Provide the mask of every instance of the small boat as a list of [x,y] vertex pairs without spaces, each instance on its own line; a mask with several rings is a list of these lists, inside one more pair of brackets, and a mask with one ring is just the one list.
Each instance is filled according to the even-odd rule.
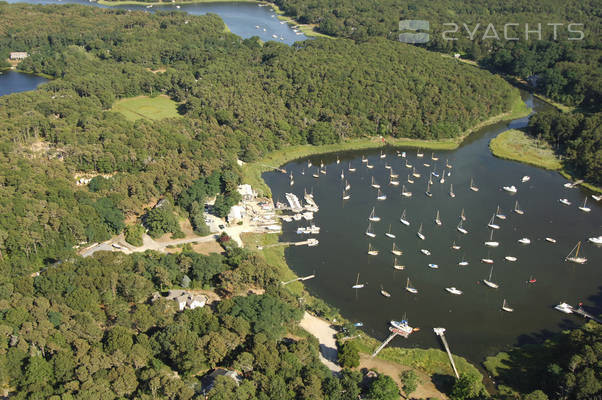
[[327,172],[326,168],[322,168],[324,169],[320,169],[320,173],[326,175],[327,173]]
[[445,183],[445,175],[446,174],[442,173],[440,181],[441,184]]
[[421,174],[417,172],[416,171],[414,167],[413,169],[412,176],[416,178],[420,178],[421,176]]
[[290,178],[290,186],[293,186],[294,185],[294,181],[293,174],[291,171],[289,178]]
[[[583,257],[579,257],[579,253],[581,245],[581,241],[580,240],[577,244],[565,258],[565,261],[573,262],[579,264],[583,264],[587,262],[587,258]],[[575,252],[574,256],[573,252]]]
[[525,175],[525,176],[522,177],[521,182],[524,183],[529,181],[530,179],[530,177]]
[[411,334],[414,330],[413,328],[409,326],[405,318],[401,321],[390,321],[391,326],[395,329],[399,330],[403,334]]
[[464,259],[464,257],[462,257],[462,259],[458,264],[458,266],[465,266],[469,265],[469,262]]
[[499,230],[500,228],[500,226],[496,224],[495,223],[495,214],[493,214],[487,226],[493,229]]
[[375,256],[379,254],[379,251],[378,250],[374,250],[371,246],[371,244],[369,244],[368,254],[372,256]]
[[463,210],[462,208],[460,218],[462,221],[466,221],[466,217],[464,212],[464,208]]
[[412,168],[412,165],[408,163],[407,158],[405,161],[405,167],[408,168]]
[[360,284],[359,282],[359,278],[360,274],[358,272],[356,280],[356,284],[352,286],[353,289],[357,289],[362,288],[366,285],[364,284]]
[[406,211],[405,208],[402,212],[400,219],[400,222],[405,225],[408,226],[410,225],[410,222],[407,220],[406,215]]
[[404,158],[406,157],[406,152],[405,151],[401,153],[401,157]]
[[182,7],[178,5],[177,6],[176,4],[176,8],[179,9]]
[[421,150],[417,150],[417,152],[416,157],[421,158],[422,158],[424,154],[419,151]]
[[383,159],[386,157],[386,154],[382,152],[382,149],[380,153],[380,158]]
[[398,186],[399,185],[399,181],[395,180],[392,180],[394,179],[390,177],[389,184],[390,185],[394,186]]
[[447,158],[446,161],[445,167],[449,169],[453,168],[452,167],[451,163],[450,165]]
[[480,189],[476,186],[474,184],[473,178],[471,178],[470,186],[470,190],[475,191],[473,192],[478,192],[479,190]]
[[509,261],[510,262],[515,262],[517,261],[517,257],[511,256],[505,256],[505,260]]
[[435,221],[436,226],[442,226],[442,222],[440,218],[440,214],[438,209],[436,215],[434,222]]
[[560,199],[559,202],[564,205],[569,206],[572,204],[568,199],[564,198],[562,199]]
[[421,222],[419,229],[417,233],[417,235],[421,240],[425,240],[425,236],[422,232],[422,224]]
[[357,322],[353,324],[355,327],[363,327],[364,324],[361,322]]
[[431,173],[431,175],[437,178],[440,176],[437,172],[433,170]]
[[575,187],[575,185],[573,183],[569,182],[568,182],[563,185],[565,188],[569,188],[570,189]]
[[439,266],[438,265],[433,263],[430,263],[428,264],[429,268],[434,269],[439,269]]
[[374,166],[370,164],[366,164],[366,167],[369,169],[373,169],[374,167]]
[[377,235],[373,232],[372,227],[371,222],[370,222],[367,229],[365,233],[367,237],[368,236],[373,238]]
[[351,172],[355,172],[356,170],[356,169],[354,166],[353,168],[350,161],[348,168],[348,171]]
[[399,176],[399,174],[395,174],[391,168],[390,175],[389,174],[390,178],[398,178]]
[[503,190],[508,192],[511,193],[517,193],[517,188],[513,185],[511,186],[503,186]]
[[317,169],[317,172],[311,175],[315,178],[319,178],[319,169]]
[[439,157],[435,157],[434,152],[433,152],[431,156],[431,158],[434,162],[435,161],[439,160]]
[[499,242],[495,241],[494,242],[492,238],[493,236],[493,230],[491,230],[490,237],[489,241],[486,241],[484,242],[485,246],[492,247],[497,247],[499,246]]
[[402,185],[402,189],[401,194],[402,197],[410,197],[412,196],[412,192],[406,191],[405,186],[406,185]]
[[445,288],[446,291],[450,293],[455,295],[459,295],[463,294],[463,291],[460,290],[455,287],[451,286],[453,287],[449,287]]
[[346,190],[346,191],[350,189],[351,187],[351,186],[348,182],[348,181],[345,182],[345,186],[344,190]]
[[341,170],[341,175],[340,173],[341,180],[345,180],[343,179],[345,178],[343,170]]
[[390,298],[391,296],[391,294],[383,289],[383,287],[381,284],[381,288],[380,292],[382,296],[383,295],[385,297]]
[[373,176],[372,175],[371,181],[371,185],[374,189],[375,188],[379,189],[380,187],[380,185],[376,183]]
[[429,250],[425,249],[421,249],[420,251],[425,255],[430,256],[431,254],[431,252]]
[[554,308],[559,311],[564,313],[569,314],[573,313],[573,307],[568,304],[563,302],[555,306]]
[[406,287],[405,286],[406,291],[407,291],[413,294],[417,294],[418,292],[418,290],[411,286],[410,285],[410,280],[411,279],[407,278]]
[[519,238],[518,242],[524,245],[527,245],[531,243],[530,239],[525,237],[520,239]]
[[452,246],[451,246],[453,250],[457,250],[461,249],[461,246],[458,245],[454,242],[456,241],[453,241]]
[[463,221],[461,220],[457,226],[457,230],[461,233],[464,234],[468,234],[468,232],[465,228],[464,229],[462,225]]
[[599,237],[590,237],[588,240],[593,243],[598,245],[602,244],[602,236],[597,236]]
[[310,168],[312,165],[312,163],[309,159],[307,163],[307,168]]
[[508,306],[505,298],[503,301],[503,304],[501,308],[504,311],[509,312],[513,312],[514,310],[514,309]]
[[385,169],[389,169],[389,171],[392,167],[387,163],[385,163]]
[[554,244],[557,243],[556,239],[550,237],[546,237],[545,239],[546,241]]
[[336,164],[340,164],[340,160],[337,154],[336,160]]
[[305,170],[303,169],[302,168],[301,175],[305,175]]
[[492,264],[494,263],[493,259],[489,258],[483,258],[482,257],[481,262],[487,264]]
[[378,189],[377,198],[377,200],[382,201],[387,199],[387,196],[386,195],[382,193],[380,189]]
[[428,168],[429,167],[432,165],[428,163],[423,163],[424,166]]
[[393,268],[397,270],[401,270],[405,269],[405,266],[398,264],[396,256],[394,259]]
[[532,284],[536,283],[536,279],[532,276],[530,276],[529,280],[526,282]]
[[415,183],[414,182],[414,180],[412,179],[410,174],[408,174],[407,182],[411,184]]
[[402,251],[396,248],[396,244],[394,242],[392,248],[391,253],[397,256],[401,256],[403,253]]
[[502,213],[500,208],[498,204],[495,215],[498,219],[504,220],[506,219],[506,215]]
[[578,207],[580,210],[584,212],[588,212],[588,214],[591,210],[592,209],[586,206],[587,198],[588,197],[586,197],[582,206]]
[[382,219],[381,218],[375,215],[375,208],[374,206],[369,216],[368,220],[372,222],[378,222]]
[[595,201],[600,202],[598,201],[602,200],[602,195],[591,195],[591,196]]
[[385,237],[386,236],[390,238],[395,238],[396,236],[395,234],[391,233],[391,225],[390,223],[388,232],[385,233]]
[[430,191],[430,182],[427,183],[427,188],[425,192],[425,195],[428,197],[432,197],[432,193]]
[[320,168],[324,168],[324,164],[322,160],[320,160]]
[[493,282],[492,280],[492,276],[493,266],[490,271],[490,273],[488,279],[483,279],[483,283],[485,283],[488,287],[493,288],[499,288],[499,286],[498,284]]
[[513,211],[517,214],[522,215],[524,214],[524,211],[519,208],[519,204],[517,200],[515,203],[515,206]]

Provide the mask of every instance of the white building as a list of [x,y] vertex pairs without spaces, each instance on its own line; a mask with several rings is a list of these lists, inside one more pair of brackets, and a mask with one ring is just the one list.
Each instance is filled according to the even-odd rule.
[[244,217],[246,214],[245,209],[243,206],[239,205],[235,205],[233,206],[232,206],[227,217],[227,219],[230,224],[234,223],[238,221],[242,221]]
[[[179,312],[185,309],[193,309],[202,307],[206,304],[208,299],[207,296],[200,294],[195,294],[182,290],[170,290],[165,298],[166,299],[175,301],[178,305]],[[161,296],[157,294],[153,295],[153,301],[161,297]]]
[[26,52],[11,52],[9,57],[11,61],[12,60],[22,60],[28,57],[28,53]]
[[243,200],[248,201],[255,199],[257,196],[257,192],[255,192],[249,184],[243,184],[238,186],[238,191],[241,195]]

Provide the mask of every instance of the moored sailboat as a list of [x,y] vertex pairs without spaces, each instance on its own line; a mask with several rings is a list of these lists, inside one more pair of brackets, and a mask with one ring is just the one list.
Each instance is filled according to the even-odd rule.
[[492,281],[492,278],[493,266],[490,271],[490,273],[488,279],[483,279],[483,283],[488,286],[488,287],[497,289],[499,286],[498,284]]
[[402,270],[406,267],[404,265],[398,264],[396,256],[394,259],[393,268],[397,270]]
[[587,262],[587,258],[581,256],[580,258],[579,253],[581,245],[581,241],[579,241],[571,251],[565,258],[565,261],[567,261],[579,264],[583,264]]
[[462,226],[463,222],[461,219],[456,229],[461,233],[464,234],[468,234],[468,231]]
[[434,220],[436,225],[439,226],[443,225],[442,224],[442,220],[441,222],[439,210],[437,210],[435,220]]
[[455,197],[455,194],[453,190],[453,184],[450,184],[450,188],[449,195],[452,199],[453,198]]
[[381,286],[380,293],[385,297],[390,298],[391,296],[391,294],[387,291],[384,290],[382,284]]
[[489,241],[486,241],[484,242],[485,246],[492,247],[497,247],[499,246],[499,242],[495,241],[493,241],[493,230],[491,230],[490,237]]
[[392,248],[391,253],[397,256],[401,256],[403,253],[402,251],[397,248],[395,243],[394,242]]
[[503,304],[501,308],[504,311],[509,312],[513,312],[514,310],[514,309],[508,306],[505,298],[503,301]]
[[591,210],[592,209],[586,206],[587,198],[588,197],[585,197],[584,202],[582,206],[578,207],[581,211],[589,213]]
[[367,229],[365,233],[367,237],[368,236],[373,238],[377,235],[373,232],[372,227],[372,223],[370,222]]
[[407,220],[406,215],[406,211],[405,208],[402,212],[400,219],[400,222],[405,225],[408,226],[410,225],[410,222]]
[[455,287],[451,286],[453,287],[446,287],[445,290],[450,293],[455,295],[459,295],[463,294],[463,291],[460,290]]
[[364,284],[360,284],[359,282],[359,278],[360,274],[358,272],[356,280],[356,284],[352,286],[353,289],[357,289],[362,288],[366,285]]
[[479,189],[476,185],[475,187],[473,179],[471,176],[470,189],[471,190],[478,193]]
[[419,229],[417,233],[417,235],[421,240],[425,240],[426,238],[424,234],[422,232],[422,222],[419,227]]
[[499,230],[500,228],[500,226],[496,224],[495,223],[495,214],[493,214],[487,226],[493,229]]
[[390,223],[388,232],[385,233],[385,237],[386,236],[390,238],[395,238],[396,236],[395,234],[391,233],[391,225]]
[[375,215],[375,207],[373,207],[368,219],[369,221],[373,222],[377,222],[381,220],[381,218]]
[[516,201],[515,204],[514,210],[513,210],[516,214],[523,215],[524,213],[524,211],[520,209],[518,201]]
[[402,189],[401,194],[402,197],[410,197],[412,196],[412,192],[406,191],[405,185],[402,185]]
[[418,290],[410,285],[410,280],[408,276],[406,283],[406,288],[405,286],[406,291],[407,291],[413,294],[417,294],[418,292]]
[[380,187],[381,186],[377,183],[376,183],[374,178],[372,175],[371,180],[371,185],[374,189],[375,188],[379,189]]
[[377,199],[377,200],[382,201],[387,199],[387,198],[386,194],[382,193],[380,188],[379,190],[378,188]]
[[379,254],[379,251],[372,248],[371,244],[369,243],[368,255],[375,256]]

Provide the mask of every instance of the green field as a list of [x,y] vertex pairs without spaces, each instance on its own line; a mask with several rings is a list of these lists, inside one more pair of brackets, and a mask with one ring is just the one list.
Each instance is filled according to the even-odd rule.
[[125,116],[128,120],[133,121],[140,119],[159,120],[167,118],[180,117],[177,111],[177,103],[166,96],[162,95],[155,97],[139,96],[120,100],[115,102],[111,110],[118,112]]
[[555,154],[551,147],[544,141],[539,141],[518,130],[512,129],[502,133],[495,138],[491,140],[489,147],[495,156],[503,159],[512,160],[551,170],[560,170],[562,167],[560,160]]

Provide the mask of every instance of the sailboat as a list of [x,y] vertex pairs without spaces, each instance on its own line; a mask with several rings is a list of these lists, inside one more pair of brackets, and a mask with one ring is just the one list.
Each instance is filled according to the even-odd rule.
[[412,179],[410,174],[408,174],[407,182],[411,184],[415,183],[414,182],[414,180]]
[[390,238],[395,238],[396,236],[395,234],[391,233],[391,225],[390,223],[388,232],[385,233],[385,237],[386,236]]
[[453,250],[460,250],[461,248],[462,247],[458,245],[454,242],[456,241],[453,241],[452,246],[451,246]]
[[452,294],[457,295],[461,295],[463,292],[460,290],[452,286],[453,287],[449,287],[445,288],[446,291]]
[[445,183],[445,176],[444,171],[443,169],[441,176],[440,182],[441,184]]
[[455,193],[453,191],[453,184],[450,184],[450,187],[449,196],[453,198],[455,197]]
[[301,175],[305,175],[305,169],[303,168],[301,172]]
[[494,263],[493,259],[489,258],[489,254],[487,257],[488,258],[483,258],[482,257],[481,262],[488,264],[492,264]]
[[312,164],[310,160],[308,160],[307,165],[308,170],[312,165]]
[[345,181],[345,190],[349,190],[351,187],[351,185],[347,182],[349,181]]
[[368,220],[372,222],[377,222],[381,220],[380,217],[376,216],[375,213],[375,209],[374,206],[369,216]]
[[530,239],[525,237],[520,239],[519,238],[518,242],[524,245],[527,245],[531,243]]
[[[579,253],[581,245],[581,241],[580,240],[577,244],[565,258],[565,261],[573,262],[579,264],[583,264],[587,262],[587,258],[583,257],[579,257]],[[574,256],[573,252],[575,252]]]
[[436,216],[434,222],[435,220],[436,225],[441,226],[442,224],[442,220],[441,222],[439,210],[437,210]]
[[497,247],[499,246],[499,242],[495,241],[493,241],[493,230],[491,230],[490,237],[489,241],[486,241],[484,242],[485,246],[492,247]]
[[422,232],[422,224],[421,222],[419,229],[417,233],[417,235],[421,240],[425,240],[425,236]]
[[374,167],[372,164],[366,163],[366,167],[369,169],[373,169]]
[[379,251],[378,250],[374,250],[371,246],[371,244],[369,244],[368,254],[372,256],[375,256],[379,254]]
[[375,188],[379,189],[380,187],[380,185],[376,183],[373,176],[372,175],[371,181],[371,185],[374,189]]
[[427,188],[425,192],[425,195],[428,197],[432,197],[432,193],[430,191],[430,182],[427,183]]
[[526,282],[532,284],[536,283],[536,279],[531,275],[528,281]]
[[460,219],[463,221],[466,221],[466,217],[464,211],[464,207],[461,211]]
[[416,171],[414,167],[413,169],[412,176],[416,178],[420,178],[421,176],[421,174],[417,172]]
[[424,166],[428,168],[429,167],[432,165],[429,163],[425,163],[427,162],[423,163]]
[[393,268],[397,270],[402,270],[406,267],[405,266],[398,264],[396,256],[394,259]]
[[354,167],[352,167],[351,162],[349,162],[348,171],[351,172],[355,172],[356,170],[356,168]]
[[396,186],[398,186],[399,185],[399,181],[395,180],[391,177],[390,176],[389,185]]
[[380,189],[378,189],[377,198],[377,200],[383,201],[381,200],[386,200],[387,197],[386,194],[382,193]]
[[412,165],[408,163],[407,158],[405,161],[405,167],[408,168],[412,168]]
[[521,215],[525,214],[524,213],[524,211],[519,208],[519,204],[517,200],[515,203],[515,206],[513,211],[518,214]]
[[592,195],[591,197],[598,202],[601,200],[602,200],[602,195]]
[[294,184],[294,180],[293,173],[291,172],[289,177],[290,179],[290,186],[293,186]]
[[496,224],[495,223],[495,214],[493,214],[487,226],[493,229],[499,230],[500,228],[500,226]]
[[401,196],[406,197],[410,197],[412,196],[412,192],[406,191],[405,186],[406,185],[402,185],[402,187]]
[[341,175],[340,173],[341,180],[345,180],[343,179],[345,178],[343,169],[341,169]]
[[420,252],[427,256],[430,256],[431,254],[431,252],[427,249],[420,249]]
[[359,284],[359,278],[360,274],[358,272],[356,280],[356,284],[352,286],[353,289],[357,289],[362,288],[366,285],[364,284]]
[[390,165],[387,163],[385,163],[385,169],[389,169],[390,170],[392,168],[391,165]]
[[422,158],[424,154],[419,151],[421,150],[417,150],[417,154],[415,155],[419,158]]
[[436,156],[435,158],[434,151],[431,156],[431,159],[435,161],[439,160],[438,156],[437,158]]
[[337,154],[336,160],[336,164],[340,164],[340,160]]
[[418,290],[410,285],[410,280],[408,276],[405,289],[409,292],[413,294],[417,294],[418,292]]
[[458,264],[458,266],[466,266],[470,263],[464,259],[464,255],[461,260]]
[[350,199],[350,194],[347,193],[346,190],[343,190],[342,200],[343,198],[343,200],[347,200]]
[[514,310],[514,309],[508,306],[505,298],[503,301],[503,304],[501,308],[504,311],[509,312],[513,312]]
[[364,163],[368,163],[368,159],[363,155],[362,154],[361,162]]
[[478,193],[479,189],[476,185],[475,187],[473,179],[471,176],[470,189],[471,190]]
[[403,253],[401,250],[397,249],[395,243],[393,243],[393,247],[392,248],[391,253],[397,256],[401,256]]
[[483,279],[483,283],[485,283],[488,287],[493,288],[499,288],[499,286],[498,284],[493,282],[492,279],[493,266],[490,271],[489,278],[487,279]]
[[506,218],[506,216],[505,215],[501,213],[501,210],[498,204],[495,215],[498,219],[505,220]]
[[457,224],[457,229],[460,233],[464,234],[468,234],[468,232],[465,228],[464,229],[462,225],[463,221],[461,219],[458,225]]
[[381,284],[381,288],[380,293],[385,297],[390,298],[391,296],[391,294],[383,289],[383,287]]
[[367,237],[368,236],[373,238],[377,235],[373,232],[372,227],[371,222],[370,222],[367,229],[365,233]]
[[399,176],[399,174],[394,173],[394,172],[391,168],[390,174],[390,178],[398,178]]
[[404,209],[402,213],[400,218],[400,222],[405,225],[408,226],[410,225],[410,223],[406,218],[406,210]]
[[316,170],[317,172],[311,175],[315,178],[319,178],[319,169],[317,168]]
[[386,154],[382,152],[382,149],[380,153],[380,158],[383,159],[386,157]]
[[320,160],[320,168],[324,168],[324,164],[322,160]]
[[517,257],[511,256],[505,256],[505,260],[509,261],[510,262],[515,262],[517,261]]
[[324,167],[320,169],[320,173],[326,175],[327,173],[327,171],[325,167]]
[[578,207],[581,211],[586,212],[590,212],[592,208],[586,207],[587,198],[586,196],[584,202],[582,206]]

